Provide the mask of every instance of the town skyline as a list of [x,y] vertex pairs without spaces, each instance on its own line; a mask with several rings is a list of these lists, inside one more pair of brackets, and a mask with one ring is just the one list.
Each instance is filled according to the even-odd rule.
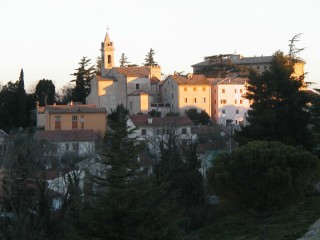
[[70,75],[78,67],[78,63],[83,56],[89,57],[94,65],[96,59],[100,54],[100,44],[108,30],[115,47],[115,65],[119,67],[119,60],[122,53],[126,55],[130,63],[142,65],[145,57],[150,48],[155,49],[155,59],[161,67],[164,74],[171,74],[175,71],[187,73],[192,72],[191,65],[202,61],[204,57],[217,54],[241,54],[246,57],[257,56],[269,56],[278,50],[288,52],[289,40],[298,33],[302,33],[300,41],[297,46],[305,49],[300,55],[306,62],[307,81],[314,82],[319,86],[320,78],[320,70],[318,66],[320,59],[318,42],[320,38],[316,31],[316,10],[320,3],[314,0],[310,0],[303,4],[295,0],[288,0],[279,2],[271,1],[265,6],[250,0],[238,2],[232,1],[227,3],[212,1],[163,1],[159,2],[142,0],[116,2],[96,0],[91,6],[85,1],[77,1],[71,0],[66,3],[34,0],[27,2],[17,0],[1,3],[0,20],[5,23],[0,41],[1,50],[0,67],[0,84],[4,85],[9,81],[16,81],[19,77],[20,69],[23,68],[25,73],[25,83],[27,91],[42,78],[53,80],[57,90],[69,82],[74,77]]

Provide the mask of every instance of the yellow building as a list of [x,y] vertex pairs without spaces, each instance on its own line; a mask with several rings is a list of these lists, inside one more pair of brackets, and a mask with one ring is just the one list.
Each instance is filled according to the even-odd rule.
[[[55,130],[72,130],[91,129],[100,135],[103,136],[106,130],[106,124],[107,120],[106,111],[104,108],[98,108],[94,105],[75,105],[71,103],[70,105],[46,105],[44,112],[44,122],[44,128],[46,131]],[[39,124],[38,127],[42,127]]]
[[167,79],[162,83],[161,88],[161,93],[162,99],[164,103],[169,103],[171,111],[175,113],[180,113],[180,115],[184,115],[186,110],[193,108],[195,108],[199,111],[206,111],[212,117],[211,98],[211,86],[210,84],[204,75],[189,74],[185,75],[174,74],[167,77]]

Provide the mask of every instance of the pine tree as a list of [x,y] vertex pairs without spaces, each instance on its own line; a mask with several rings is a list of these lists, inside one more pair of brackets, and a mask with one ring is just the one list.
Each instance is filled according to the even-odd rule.
[[50,105],[54,104],[55,98],[55,87],[51,80],[41,79],[36,86],[35,94],[36,94],[40,106]]
[[76,83],[73,93],[73,101],[85,103],[86,101],[86,97],[89,95],[90,91],[90,82],[93,76],[94,72],[94,67],[91,63],[91,59],[86,58],[88,57],[84,57],[80,60],[79,64],[79,68],[75,69],[77,71],[74,73],[70,75],[72,75],[76,77],[77,78],[71,81]]
[[120,59],[120,67],[125,67],[129,65],[127,64],[131,63],[127,61],[127,58],[123,52]]
[[311,112],[308,110],[311,99],[309,95],[306,91],[302,90],[306,85],[304,81],[304,76],[295,77],[293,74],[296,58],[293,59],[289,56],[285,56],[282,52],[278,51],[273,56],[270,68],[261,75],[251,72],[248,83],[247,88],[246,98],[252,101],[251,110],[248,110],[248,119],[249,124],[236,133],[235,138],[242,145],[254,140],[279,141],[287,144],[296,146],[301,145],[308,149],[311,149],[312,136],[308,127],[311,120]]
[[154,55],[155,53],[153,49],[151,48],[145,58],[145,61],[144,66],[151,66],[158,65],[158,64],[154,59]]
[[172,212],[165,198],[164,193],[161,189],[154,187],[152,178],[148,173],[149,169],[143,166],[139,160],[139,154],[141,151],[141,145],[136,144],[136,139],[132,137],[132,129],[127,127],[128,111],[121,105],[119,105],[108,117],[108,121],[110,128],[107,132],[105,139],[105,147],[103,157],[103,164],[105,167],[105,176],[96,180],[100,183],[101,191],[101,195],[98,202],[96,216],[95,227],[92,236],[105,239],[179,239],[179,233],[172,217]]
[[28,120],[27,105],[27,97],[24,84],[24,73],[22,68],[21,70],[18,85],[17,97],[18,101],[18,112],[19,126],[24,127],[28,125],[27,118]]

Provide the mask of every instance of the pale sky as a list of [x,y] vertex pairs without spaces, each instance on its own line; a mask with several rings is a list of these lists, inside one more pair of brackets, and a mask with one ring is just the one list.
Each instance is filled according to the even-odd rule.
[[115,47],[115,65],[118,66],[121,53],[125,53],[130,63],[142,64],[147,53],[152,47],[155,51],[154,58],[162,68],[163,74],[171,74],[175,71],[192,72],[191,65],[200,62],[206,56],[229,53],[237,53],[247,57],[253,56],[272,55],[275,51],[281,50],[287,54],[289,41],[295,34],[302,33],[301,40],[297,43],[297,47],[306,48],[300,55],[306,62],[305,69],[308,73],[307,80],[320,85],[320,39],[319,18],[320,0],[270,0],[266,1],[250,0],[90,0],[0,0],[0,84],[4,85],[9,81],[15,81],[19,78],[20,68],[24,69],[26,90],[30,89],[41,79],[45,78],[53,81],[57,90],[70,81],[80,59],[84,56],[91,58],[93,64],[100,53],[100,44],[104,39],[107,28]]

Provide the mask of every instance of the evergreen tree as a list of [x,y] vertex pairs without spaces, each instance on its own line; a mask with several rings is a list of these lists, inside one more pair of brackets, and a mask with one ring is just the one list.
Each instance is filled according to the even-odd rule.
[[27,118],[28,120],[27,103],[27,97],[24,84],[24,76],[23,69],[21,69],[18,85],[17,97],[18,101],[18,115],[19,123],[18,121],[19,126],[24,127],[28,125]]
[[145,61],[144,66],[151,66],[158,65],[158,64],[154,59],[154,55],[155,53],[153,49],[151,48],[147,54],[145,58]]
[[96,180],[100,183],[101,191],[101,195],[98,202],[93,231],[92,236],[103,239],[180,239],[172,216],[172,212],[168,210],[164,194],[161,190],[154,187],[152,179],[148,173],[149,169],[143,166],[139,160],[138,156],[141,151],[141,147],[131,135],[133,129],[129,129],[127,125],[128,115],[128,111],[122,105],[118,105],[117,109],[112,111],[108,117],[108,121],[110,128],[107,132],[105,139],[105,145],[103,161],[105,172],[102,177]]
[[311,101],[310,95],[305,91],[301,89],[307,86],[304,82],[304,76],[295,77],[293,74],[295,61],[297,60],[285,55],[278,50],[273,56],[270,68],[261,75],[251,72],[248,83],[247,88],[246,98],[252,101],[251,109],[248,112],[247,120],[249,124],[236,133],[235,137],[238,142],[243,145],[252,140],[281,141],[280,142],[296,146],[301,145],[308,149],[311,149],[312,143],[312,135],[308,129],[311,119],[311,113],[308,109]]
[[102,61],[101,56],[98,56],[96,59],[96,63],[95,67],[94,74],[97,75],[101,76],[101,71]]
[[128,66],[130,62],[127,61],[127,58],[123,52],[120,59],[120,67],[127,67]]
[[86,98],[89,94],[90,92],[90,82],[93,76],[94,72],[94,67],[91,63],[91,59],[86,58],[88,57],[84,57],[80,60],[79,65],[79,67],[77,68],[75,73],[71,74],[72,75],[76,77],[77,78],[71,81],[76,83],[73,94],[73,101],[85,103],[86,102]]
[[36,88],[35,93],[38,98],[39,106],[51,105],[54,104],[55,100],[55,87],[51,80],[41,79],[36,86]]
[[18,87],[18,81],[15,83],[9,82],[1,88],[0,95],[0,129],[2,129],[8,132],[14,128],[16,128],[19,126],[18,111],[19,113],[18,106],[18,101],[17,97]]

